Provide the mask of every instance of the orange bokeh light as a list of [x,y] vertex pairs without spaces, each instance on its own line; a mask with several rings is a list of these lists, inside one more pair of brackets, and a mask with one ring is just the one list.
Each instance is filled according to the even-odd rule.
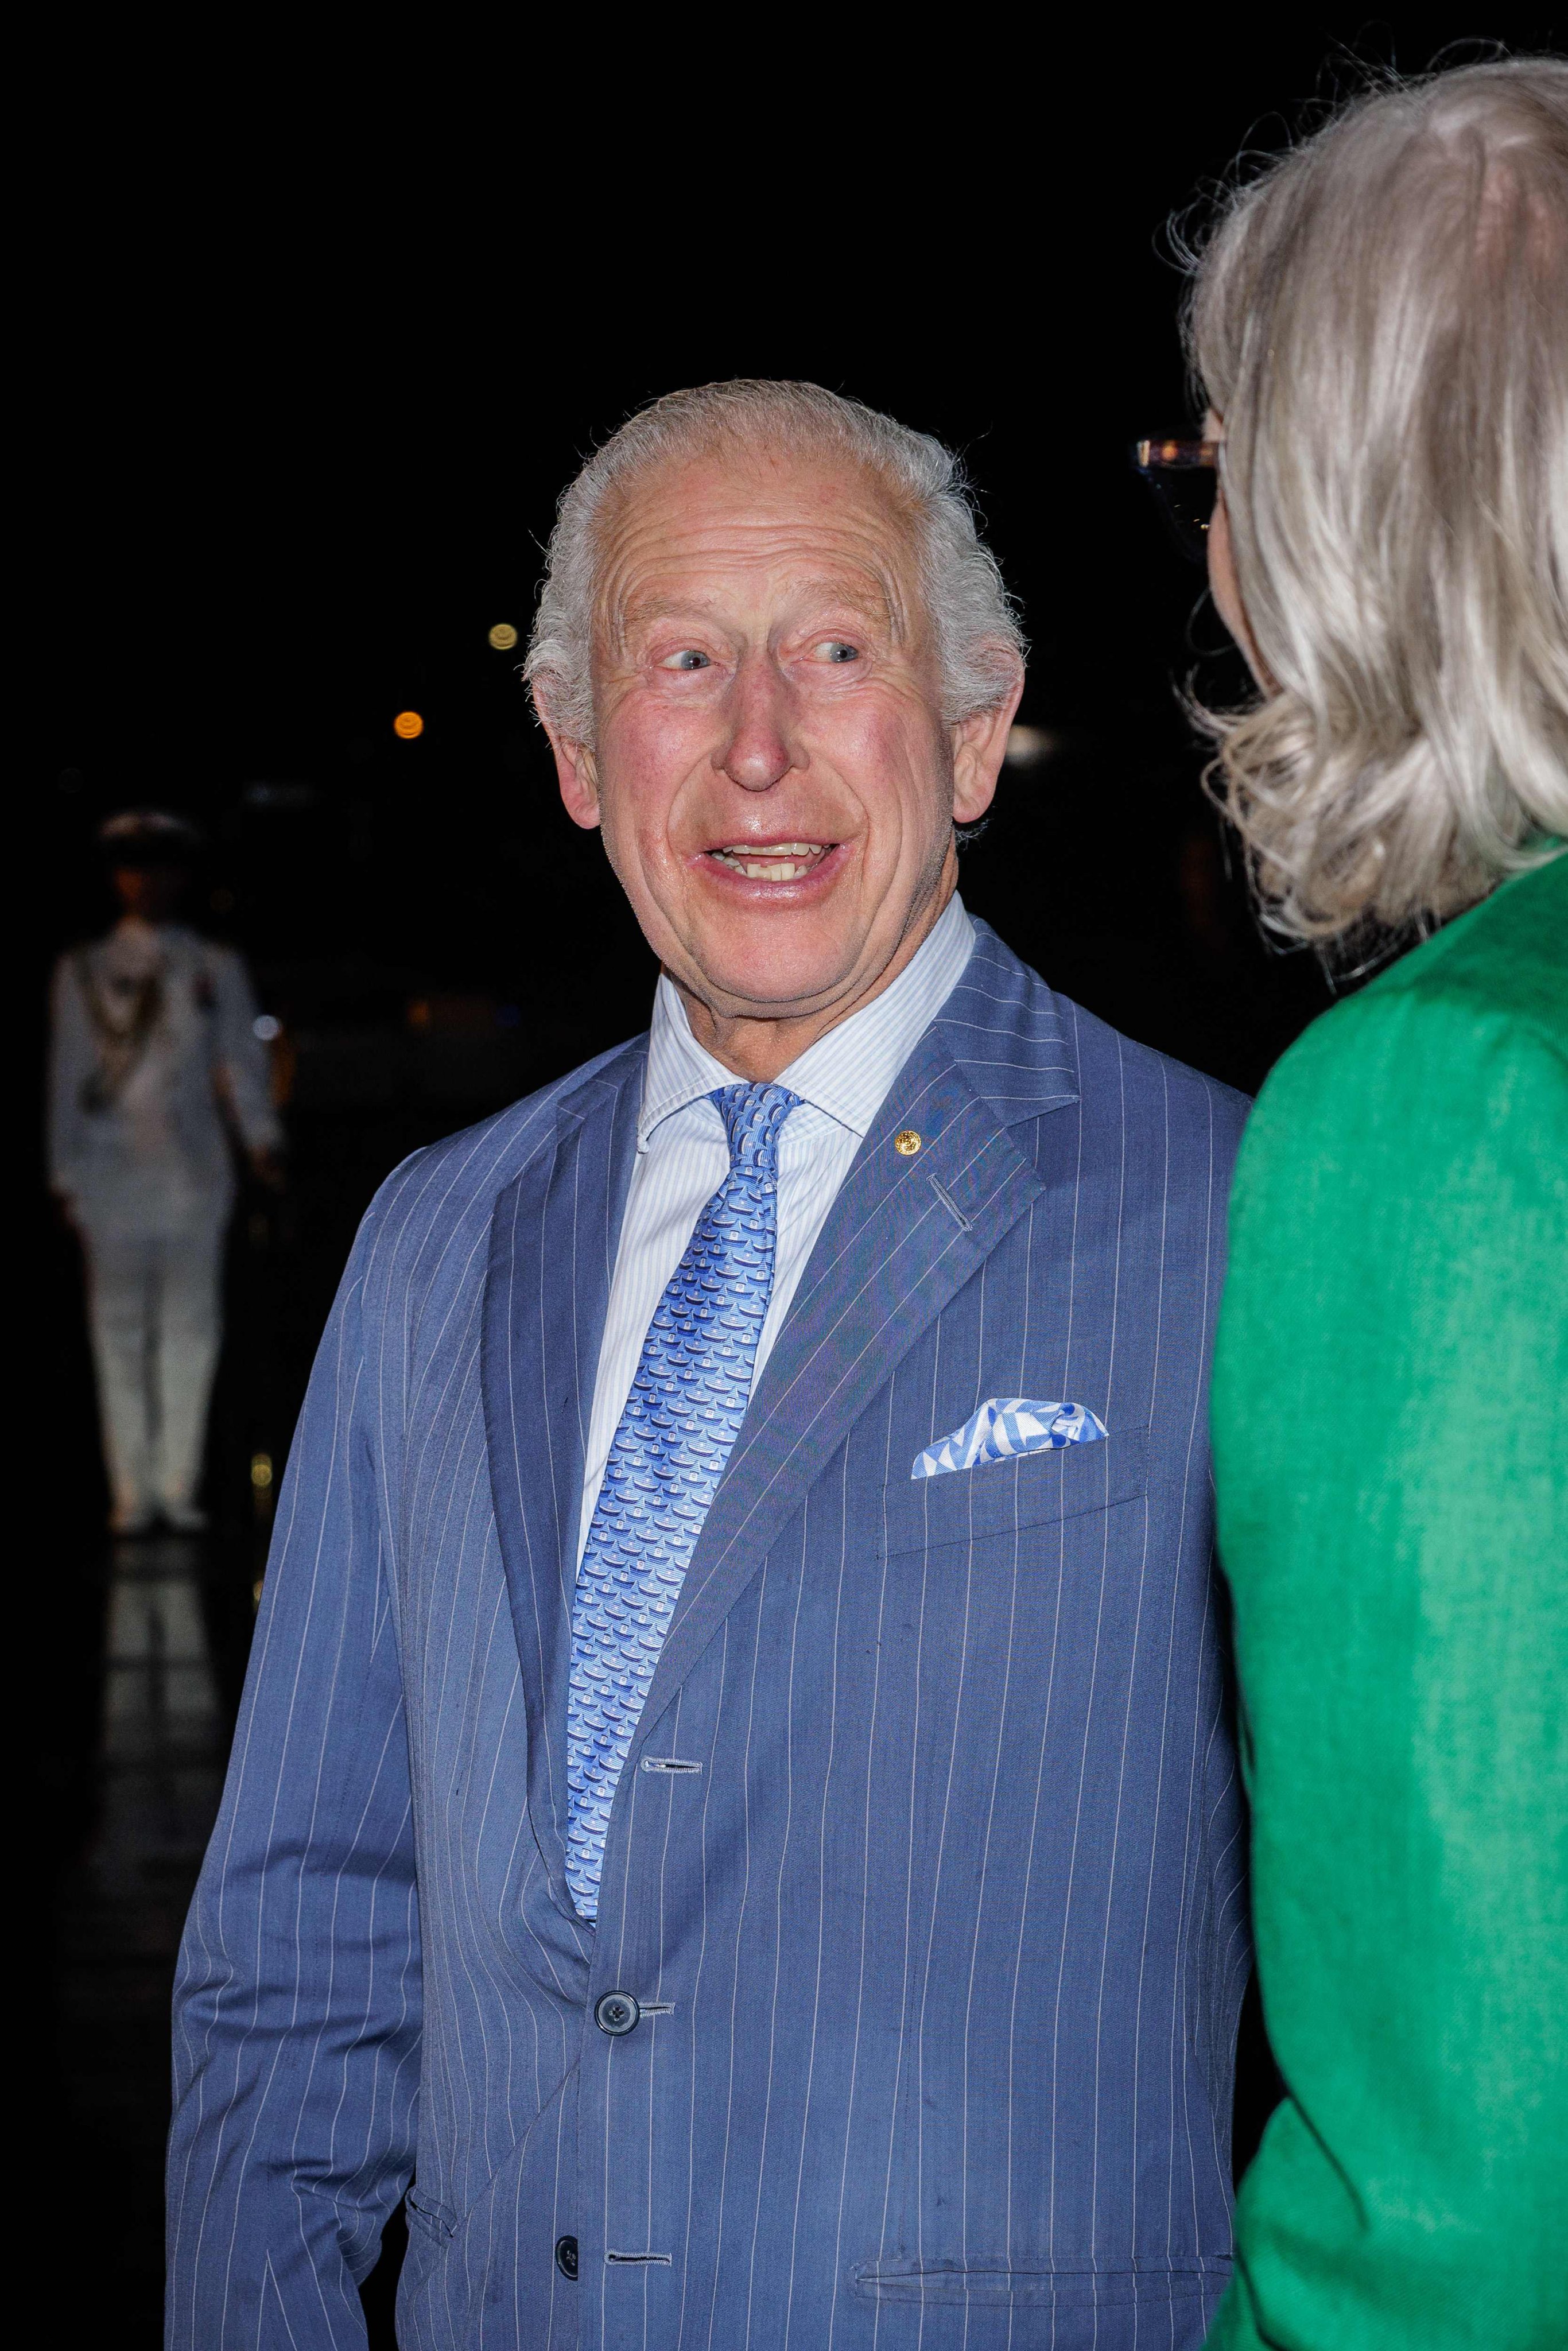
[[397,715],[393,722],[393,732],[402,740],[413,740],[423,734],[424,726],[423,717],[417,711],[406,710]]

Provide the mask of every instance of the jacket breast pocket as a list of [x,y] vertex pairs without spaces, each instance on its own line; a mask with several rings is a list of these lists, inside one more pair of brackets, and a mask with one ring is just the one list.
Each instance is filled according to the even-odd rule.
[[884,1489],[880,1556],[955,1544],[968,1544],[1027,1529],[1048,1528],[1140,1497],[1147,1487],[1148,1429],[1113,1430],[1105,1439],[1042,1450],[929,1478],[890,1482]]

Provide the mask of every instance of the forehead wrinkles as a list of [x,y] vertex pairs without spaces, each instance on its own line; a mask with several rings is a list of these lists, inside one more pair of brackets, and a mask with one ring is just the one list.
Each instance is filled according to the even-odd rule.
[[793,592],[835,597],[886,622],[896,642],[907,642],[918,632],[923,616],[910,524],[890,499],[868,500],[858,480],[846,498],[824,483],[820,511],[810,513],[761,483],[753,504],[737,484],[731,497],[695,516],[682,510],[678,489],[664,473],[631,488],[605,534],[594,634],[620,645],[630,623],[677,611],[716,611],[725,601],[723,582],[740,575],[755,585],[781,571]]

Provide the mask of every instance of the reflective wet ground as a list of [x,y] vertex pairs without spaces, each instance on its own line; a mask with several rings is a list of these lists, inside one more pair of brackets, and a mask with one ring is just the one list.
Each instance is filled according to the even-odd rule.
[[57,1899],[57,2001],[63,2129],[88,2177],[115,2183],[110,2226],[99,2232],[94,2255],[109,2272],[120,2321],[139,2340],[160,2300],[162,2232],[160,2171],[168,2113],[169,1997],[175,1951],[221,1792],[229,1726],[218,1683],[206,1609],[212,1566],[197,1542],[167,1538],[116,1544],[107,1558],[106,1620],[96,1813],[85,1848],[62,1875]]
[[[55,1972],[54,2055],[46,2094],[51,2131],[92,2241],[69,2277],[76,2323],[105,2331],[85,2335],[129,2351],[160,2343],[162,2282],[162,2163],[169,2113],[170,1995],[180,1936],[218,1806],[253,1604],[255,1545],[165,1536],[110,1545],[83,1578],[96,1584],[103,1630],[95,1740],[83,1761],[79,1844],[59,1871],[54,1896]],[[389,2346],[395,2257],[367,2291],[372,2343]]]

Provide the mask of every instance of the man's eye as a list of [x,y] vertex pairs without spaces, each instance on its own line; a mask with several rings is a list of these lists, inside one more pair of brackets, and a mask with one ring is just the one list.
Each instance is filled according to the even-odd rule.
[[683,648],[664,657],[659,665],[666,669],[684,672],[698,670],[711,665],[707,656],[694,648]]
[[813,649],[813,658],[840,665],[860,659],[860,649],[854,644],[843,640],[830,639],[823,641]]

